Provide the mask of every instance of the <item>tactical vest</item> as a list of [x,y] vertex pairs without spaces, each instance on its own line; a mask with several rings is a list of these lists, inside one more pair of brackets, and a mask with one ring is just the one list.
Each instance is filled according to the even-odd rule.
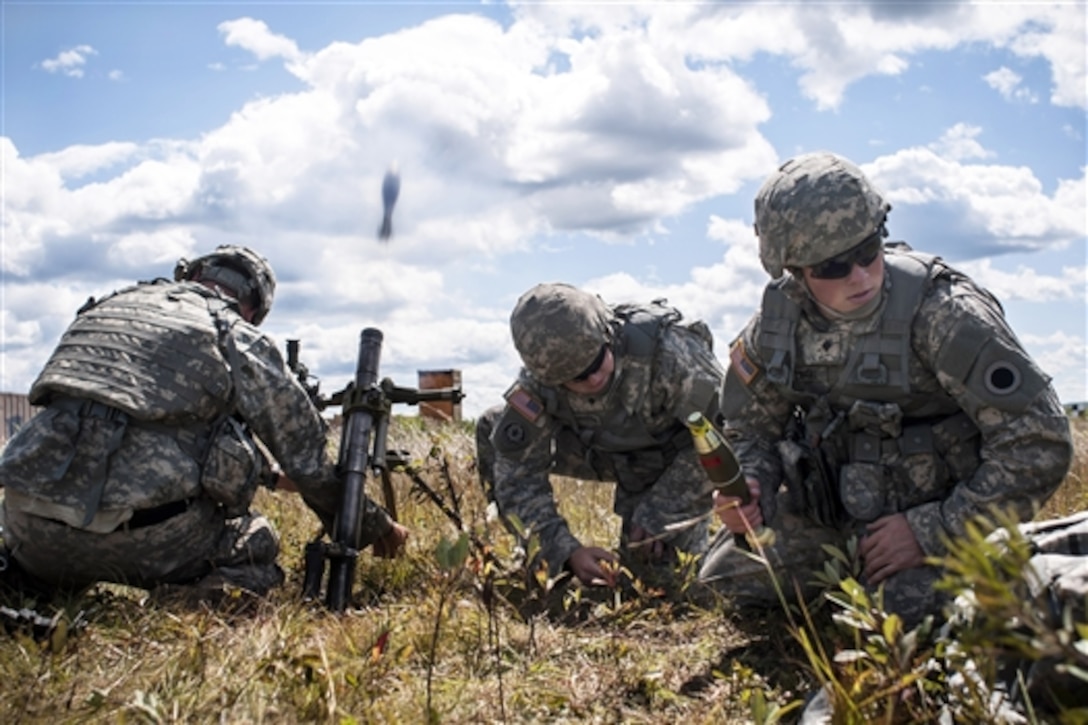
[[[909,376],[911,327],[935,262],[935,257],[912,252],[896,252],[889,249],[885,256],[885,266],[891,278],[891,287],[877,328],[853,339],[850,357],[830,391],[817,393],[825,395],[834,409],[848,409],[855,400],[879,401],[898,404],[910,417],[924,417],[958,409],[950,398],[942,402],[922,401],[912,394]],[[775,283],[765,289],[761,317],[760,349],[767,363],[765,372],[768,380],[778,386],[786,397],[797,404],[814,400],[814,391],[799,389],[794,383],[794,367],[796,363],[796,334],[802,308],[781,290],[781,283]]]
[[[164,501],[176,506],[201,491],[234,516],[248,508],[264,460],[244,425],[233,419],[235,381],[241,361],[230,327],[238,318],[220,313],[230,304],[202,285],[157,280],[130,287],[81,308],[31,389],[30,401],[49,408],[39,415],[75,414],[75,429],[59,431],[73,450],[59,466],[53,466],[44,478],[35,467],[41,458],[56,454],[50,445],[24,451],[25,456],[4,458],[8,486],[25,495],[25,511],[100,533],[112,532],[118,525],[136,520],[136,513]],[[121,481],[107,492],[112,457],[132,427],[170,436],[187,456],[200,465],[200,481],[177,476],[162,476],[153,487],[145,481]]]
[[181,424],[213,420],[228,410],[232,391],[231,368],[225,363],[215,307],[222,307],[224,303],[200,285],[159,280],[130,287],[85,307],[77,315],[30,390],[30,403],[42,406],[54,398],[67,397],[91,400],[113,407],[140,421]]
[[[764,294],[759,345],[768,381],[798,407],[798,415],[780,447],[788,479],[813,500],[804,501],[803,509],[838,509],[839,501],[826,501],[827,497],[840,498],[848,516],[864,521],[942,497],[948,486],[970,474],[978,464],[978,429],[950,395],[937,385],[925,392],[913,389],[910,373],[912,324],[937,261],[934,256],[888,248],[884,259],[891,283],[878,324],[851,339],[851,350],[837,377],[830,367],[827,376],[833,379],[828,390],[807,390],[797,383],[797,330],[802,311],[799,305],[782,291],[780,282],[768,286]],[[840,523],[843,511],[816,518],[827,524]],[[815,478],[831,479],[816,484]]]

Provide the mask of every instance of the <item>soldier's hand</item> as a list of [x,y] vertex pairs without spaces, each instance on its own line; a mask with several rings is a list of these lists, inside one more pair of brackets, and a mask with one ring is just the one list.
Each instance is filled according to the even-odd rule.
[[760,494],[759,482],[753,478],[747,478],[746,483],[751,496],[749,503],[742,505],[739,497],[722,495],[717,489],[713,493],[713,503],[714,509],[723,525],[727,527],[730,532],[736,534],[745,534],[751,529],[758,529],[764,522],[761,508],[759,504]]
[[925,565],[925,555],[904,514],[898,513],[877,519],[867,526],[867,533],[860,541],[859,549],[864,565],[863,574],[868,585],[876,585],[900,571]]
[[599,547],[586,547],[582,546],[575,550],[567,560],[567,564],[575,576],[585,585],[615,587],[618,570],[618,558],[614,553]]
[[409,530],[405,527],[398,523],[394,522],[389,532],[384,536],[373,543],[372,550],[374,555],[383,558],[394,558],[400,555],[409,536]]
[[648,531],[637,524],[633,524],[630,530],[628,540],[628,547],[637,555],[654,562],[662,560],[667,552],[667,545],[662,539],[655,537]]

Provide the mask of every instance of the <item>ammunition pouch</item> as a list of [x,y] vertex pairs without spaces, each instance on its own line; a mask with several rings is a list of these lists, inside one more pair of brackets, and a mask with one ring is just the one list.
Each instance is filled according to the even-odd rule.
[[202,464],[201,486],[207,496],[222,506],[228,517],[240,516],[247,512],[260,482],[265,460],[263,455],[243,424],[231,416],[224,416],[215,427]]
[[853,519],[862,522],[869,522],[886,513],[897,510],[895,493],[886,463],[898,452],[898,445],[902,432],[902,411],[896,403],[856,400],[846,414],[847,433],[845,437],[848,460],[840,469],[840,497],[845,511]]
[[897,510],[902,510],[945,497],[950,487],[974,474],[981,462],[980,453],[981,433],[968,415],[962,412],[935,422],[919,422],[904,426],[903,435],[896,441],[897,455],[892,477],[892,484],[897,495]]
[[934,420],[905,420],[898,405],[891,403],[856,401],[846,416],[848,432],[844,433],[848,462],[839,469],[840,496],[846,512],[857,521],[870,522],[878,517],[944,498],[952,485],[970,476],[979,464],[978,452],[979,430],[964,412]]
[[891,497],[885,467],[876,463],[849,463],[840,468],[840,496],[844,510],[855,520],[863,522],[871,522],[886,512]]
[[[48,509],[51,517],[78,528],[99,532],[110,531],[117,523],[97,518],[108,478],[111,457],[120,447],[131,418],[118,409],[97,402],[64,398],[52,402],[49,407],[36,415],[19,431],[21,440],[10,440],[0,467],[3,484],[12,494],[24,496],[38,508],[35,513]],[[22,444],[21,436],[34,443],[28,446]]]
[[797,409],[786,430],[786,435],[778,446],[787,486],[786,504],[792,514],[806,516],[824,527],[840,527],[847,522],[848,516],[841,500],[837,475],[837,457],[833,447],[826,442],[807,435],[804,414]]

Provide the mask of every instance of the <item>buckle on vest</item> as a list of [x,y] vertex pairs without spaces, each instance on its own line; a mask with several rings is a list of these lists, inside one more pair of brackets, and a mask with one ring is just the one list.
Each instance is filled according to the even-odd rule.
[[874,366],[862,366],[857,369],[856,376],[858,382],[870,385],[883,385],[887,384],[889,378],[887,368],[882,364],[879,363]]

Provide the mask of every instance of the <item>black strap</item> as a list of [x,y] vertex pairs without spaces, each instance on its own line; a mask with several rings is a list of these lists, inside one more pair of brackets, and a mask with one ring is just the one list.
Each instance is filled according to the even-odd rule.
[[118,528],[129,530],[142,528],[164,522],[176,516],[186,512],[194,499],[189,498],[183,500],[171,502],[147,509],[136,510],[130,519]]

